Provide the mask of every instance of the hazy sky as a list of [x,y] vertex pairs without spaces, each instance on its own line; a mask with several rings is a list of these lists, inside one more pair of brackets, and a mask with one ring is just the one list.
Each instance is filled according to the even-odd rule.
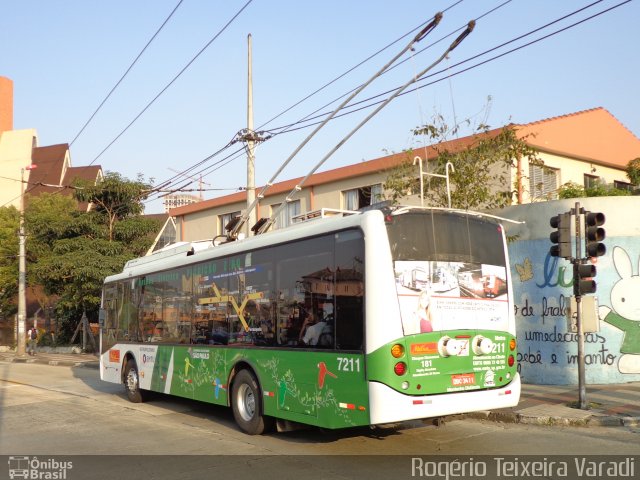
[[[247,34],[252,33],[255,129],[275,129],[302,119],[365,81],[408,42],[409,36],[275,120],[266,122],[449,6],[439,27],[418,45],[408,60],[368,87],[357,99],[365,99],[401,85],[440,56],[457,33],[423,51],[419,51],[496,7],[507,3],[478,21],[474,32],[435,71],[444,71],[418,85],[443,80],[397,99],[375,117],[321,168],[326,170],[418,146],[424,139],[414,137],[410,130],[441,113],[449,124],[467,118],[496,127],[509,122],[525,123],[601,106],[608,110],[636,135],[640,137],[638,26],[640,7],[637,0],[532,45],[448,79],[444,77],[622,3],[606,0],[547,28],[462,65],[455,64],[497,46],[595,2],[571,0],[463,0],[325,0],[321,2],[282,0],[253,0],[117,141],[101,153],[227,24],[249,0],[185,0],[70,149],[74,167],[94,163],[134,179],[139,172],[161,183],[223,148],[246,123]],[[14,129],[37,128],[40,146],[71,142],[95,110],[172,11],[180,0],[0,0],[0,74],[14,80]],[[237,143],[190,172],[197,177],[203,169],[205,189],[205,199],[229,193],[246,183],[245,156],[226,156],[240,149]],[[372,109],[368,108],[332,121],[293,161],[278,180],[302,176]],[[307,128],[275,136],[256,150],[256,184],[265,183],[311,129]],[[147,213],[161,212],[162,206],[158,200],[147,203]]]

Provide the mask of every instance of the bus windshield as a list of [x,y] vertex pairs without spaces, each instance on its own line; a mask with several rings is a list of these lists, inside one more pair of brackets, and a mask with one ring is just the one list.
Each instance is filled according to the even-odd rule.
[[393,216],[387,224],[396,281],[396,285],[405,335],[453,329],[479,329],[502,330],[507,328],[509,315],[506,258],[501,226],[491,221],[467,215],[435,211],[415,211]]

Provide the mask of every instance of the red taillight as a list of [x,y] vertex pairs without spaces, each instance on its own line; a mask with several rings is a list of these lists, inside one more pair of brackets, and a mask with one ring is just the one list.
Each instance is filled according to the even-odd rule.
[[515,360],[513,355],[509,355],[508,359],[508,363],[509,367],[513,367]]
[[401,376],[405,374],[407,370],[407,366],[406,363],[402,362],[397,362],[394,367],[394,371],[396,375]]

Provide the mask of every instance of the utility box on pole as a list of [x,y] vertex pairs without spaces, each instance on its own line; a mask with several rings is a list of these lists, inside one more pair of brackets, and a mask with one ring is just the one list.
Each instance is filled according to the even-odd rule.
[[[598,303],[595,296],[583,296],[581,299],[581,319],[584,333],[594,333],[599,332]],[[567,311],[568,331],[574,333],[578,333],[577,320],[577,306],[576,297],[572,296],[569,310]]]

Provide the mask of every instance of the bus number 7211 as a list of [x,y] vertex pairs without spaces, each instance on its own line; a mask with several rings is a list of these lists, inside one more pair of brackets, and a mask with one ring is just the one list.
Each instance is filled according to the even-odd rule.
[[337,357],[338,363],[338,370],[341,371],[360,372],[360,358],[353,358]]

